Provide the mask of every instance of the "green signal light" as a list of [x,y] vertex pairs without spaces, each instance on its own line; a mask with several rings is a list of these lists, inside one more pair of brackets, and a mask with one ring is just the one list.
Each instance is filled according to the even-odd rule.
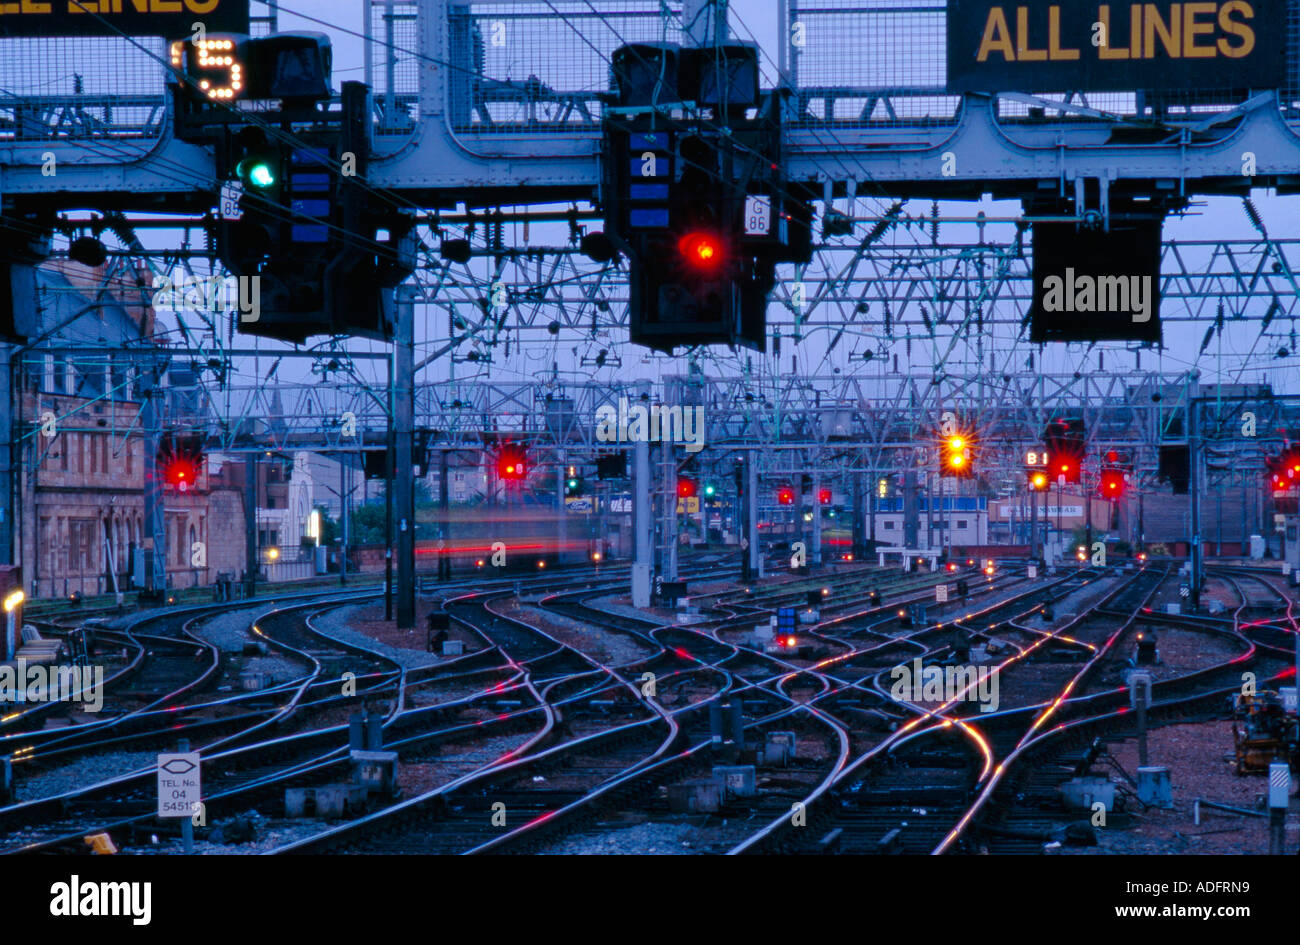
[[571,489],[576,489],[578,485],[578,479],[570,479],[568,482],[568,487]]
[[710,485],[706,485],[704,491],[706,496],[710,497],[715,494],[715,490],[714,486]]
[[263,160],[242,162],[238,169],[240,176],[246,180],[252,187],[263,190],[272,187],[276,182],[277,178],[274,170],[269,163]]

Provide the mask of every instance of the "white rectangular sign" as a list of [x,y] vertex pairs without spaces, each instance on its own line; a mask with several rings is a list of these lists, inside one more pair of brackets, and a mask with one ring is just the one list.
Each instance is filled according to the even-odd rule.
[[201,799],[200,756],[198,752],[184,753],[159,754],[157,773],[158,799],[158,816],[167,818],[191,817]]
[[771,200],[770,196],[750,195],[746,197],[745,212],[745,235],[768,235],[771,229]]
[[1037,566],[1033,565],[1029,565],[1027,568],[1027,577],[1031,579],[1036,579],[1038,576],[1038,570]]
[[945,584],[936,585],[936,602],[947,602],[949,598],[949,587]]
[[228,221],[237,221],[242,220],[242,210],[240,206],[240,200],[244,192],[242,183],[235,181],[228,181],[223,183],[221,191],[220,208],[220,219]]

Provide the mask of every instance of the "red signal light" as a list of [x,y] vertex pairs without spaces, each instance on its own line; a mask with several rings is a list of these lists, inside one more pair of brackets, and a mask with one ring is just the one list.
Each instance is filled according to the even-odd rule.
[[820,504],[827,505],[831,503],[832,499],[832,490],[828,488],[819,488],[818,499]]
[[202,436],[186,433],[178,434],[166,433],[160,440],[156,457],[156,474],[165,487],[170,487],[181,493],[197,487],[201,477],[203,457]]
[[680,498],[690,498],[697,496],[697,488],[694,480],[686,478],[679,478],[677,484],[677,496]]
[[504,480],[518,481],[526,478],[527,468],[527,460],[524,451],[517,447],[504,447],[498,455],[497,460],[497,469],[498,477]]
[[1100,485],[1103,497],[1110,498],[1117,498],[1123,495],[1125,488],[1123,473],[1118,470],[1106,470],[1102,473]]
[[164,483],[176,487],[178,491],[186,491],[197,483],[198,475],[197,466],[194,461],[186,457],[173,457],[166,461],[163,471]]
[[794,492],[792,488],[785,487],[780,489],[778,493],[778,503],[781,505],[793,505],[794,501]]
[[721,240],[716,234],[706,231],[693,231],[684,235],[678,242],[678,249],[685,263],[692,268],[699,270],[709,270],[717,268],[723,260],[723,245]]

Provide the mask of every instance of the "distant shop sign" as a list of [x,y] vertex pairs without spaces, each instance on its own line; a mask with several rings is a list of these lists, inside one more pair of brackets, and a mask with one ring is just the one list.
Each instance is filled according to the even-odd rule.
[[566,511],[571,514],[589,514],[595,510],[595,499],[590,496],[565,498],[565,503]]
[[1285,0],[1223,0],[1200,2],[1047,2],[1040,0],[1018,3],[991,0],[948,0],[947,11],[948,87],[951,92],[1040,92],[1045,91],[1262,89],[1283,87],[1286,78],[1285,45],[1287,14]]

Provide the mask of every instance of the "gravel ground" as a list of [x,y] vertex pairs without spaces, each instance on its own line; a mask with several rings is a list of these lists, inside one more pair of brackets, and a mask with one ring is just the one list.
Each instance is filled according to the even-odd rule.
[[498,612],[538,628],[606,665],[623,665],[646,659],[656,652],[619,632],[604,629],[529,605],[522,605],[511,601],[492,607]]
[[479,740],[463,745],[454,743],[446,746],[444,757],[425,762],[400,763],[398,773],[399,783],[406,798],[419,796],[451,781],[464,776],[479,768],[499,761],[510,752],[516,750],[536,733],[530,732],[521,732]]
[[1236,590],[1225,581],[1217,577],[1207,576],[1202,593],[1202,603],[1207,605],[1210,600],[1216,600],[1223,604],[1226,612],[1221,616],[1229,616],[1242,603]]
[[105,780],[147,767],[155,766],[157,762],[157,752],[135,752],[121,751],[78,759],[66,765],[25,778],[21,776],[21,765],[14,766],[18,801],[24,801],[53,796],[71,791]]
[[[318,820],[305,820],[299,821],[274,820],[263,822],[255,840],[243,843],[217,844],[198,839],[194,843],[195,855],[252,855],[265,853],[282,846],[313,836],[330,828],[333,824]],[[122,849],[121,854],[148,855],[175,855],[183,853],[183,842],[178,838],[158,836],[158,843]]]
[[[423,629],[427,602],[417,602],[425,606],[417,608],[417,630],[397,631],[392,624],[382,621],[382,604],[360,604],[344,606],[329,611],[314,619],[314,625],[323,632],[344,642],[376,652],[409,669],[439,664],[444,660],[424,650],[425,633]],[[471,639],[466,639],[466,653],[473,652],[479,646],[471,646]],[[459,634],[453,628],[451,635],[459,638]]]
[[[517,748],[530,737],[530,733],[518,733],[476,741],[462,753],[455,744],[448,747],[447,757],[428,762],[399,763],[398,776],[404,799],[415,797],[472,772],[482,766],[499,760],[510,751]],[[196,839],[194,848],[197,855],[257,855],[322,832],[339,823],[314,819],[296,820],[268,820],[256,818],[260,823],[257,839],[246,843],[219,844]],[[125,850],[121,852],[145,855],[172,854],[182,853],[183,845],[180,839],[160,836],[159,843]]]
[[626,595],[612,595],[601,597],[597,597],[585,602],[590,606],[597,609],[603,609],[612,613],[642,620],[649,620],[659,625],[674,623],[677,611],[656,608],[652,608],[644,610],[630,606],[630,598]]
[[1120,582],[1121,577],[1106,577],[1092,582],[1052,604],[1054,621],[1044,623],[1035,619],[1034,624],[1054,628],[1068,622],[1080,613],[1086,610],[1114,591]]
[[[1231,722],[1225,721],[1166,726],[1152,731],[1148,738],[1150,763],[1170,767],[1174,807],[1169,810],[1143,810],[1134,798],[1129,801],[1135,824],[1133,830],[1098,829],[1098,847],[1066,847],[1063,852],[1078,854],[1266,854],[1268,850],[1268,820],[1203,809],[1200,826],[1193,824],[1193,800],[1197,797],[1232,806],[1256,810],[1256,797],[1267,792],[1266,774],[1238,776],[1234,773]],[[1295,852],[1300,838],[1300,800],[1293,796],[1287,818],[1287,852]],[[1111,745],[1111,751],[1129,773],[1135,776],[1138,764],[1136,740]]]
[[[196,625],[194,632],[201,638],[216,645],[225,653],[242,653],[244,643],[253,639],[249,631],[250,621],[257,608],[242,608],[215,616]],[[240,670],[267,672],[276,683],[301,678],[304,673],[303,666],[282,656],[272,653],[265,656],[251,657],[241,661]]]
[[614,855],[687,855],[697,852],[691,847],[698,842],[697,829],[688,824],[670,824],[645,822],[612,831],[585,832],[559,840],[538,851],[543,854],[566,855],[591,855],[595,854]]

